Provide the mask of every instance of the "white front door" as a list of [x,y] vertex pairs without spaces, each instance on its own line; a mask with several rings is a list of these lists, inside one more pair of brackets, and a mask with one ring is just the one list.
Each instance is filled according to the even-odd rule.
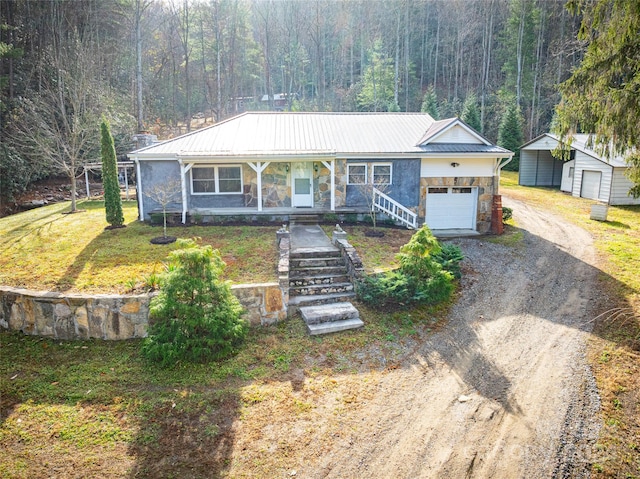
[[313,193],[312,162],[293,162],[291,166],[292,202],[292,206],[297,207],[313,207]]

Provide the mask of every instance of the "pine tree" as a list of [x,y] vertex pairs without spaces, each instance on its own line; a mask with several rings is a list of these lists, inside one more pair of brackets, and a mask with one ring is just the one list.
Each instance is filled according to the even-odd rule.
[[506,165],[504,169],[511,171],[519,171],[519,149],[523,142],[523,123],[520,109],[515,100],[512,100],[507,107],[499,128],[498,145],[514,152],[515,154],[511,162]]
[[433,85],[429,86],[424,95],[421,107],[421,112],[427,113],[435,120],[439,120],[437,97]]
[[478,108],[477,97],[473,94],[469,94],[465,100],[463,106],[463,110],[461,115],[461,119],[468,125],[478,132],[482,132],[482,127],[480,117],[480,113]]
[[120,188],[118,182],[117,162],[114,141],[110,131],[109,123],[103,118],[101,125],[101,142],[102,172],[106,218],[107,222],[113,227],[118,227],[123,226],[124,218],[120,195]]
[[166,272],[162,275],[160,293],[150,302],[150,316],[152,320],[148,336],[142,344],[142,355],[163,367],[170,367],[182,360],[194,362],[202,362],[224,358],[235,352],[244,339],[248,331],[248,323],[241,318],[242,307],[231,291],[229,284],[220,279],[225,264],[221,258],[220,253],[209,245],[200,248],[193,240],[179,239],[178,243],[179,249],[170,253]]

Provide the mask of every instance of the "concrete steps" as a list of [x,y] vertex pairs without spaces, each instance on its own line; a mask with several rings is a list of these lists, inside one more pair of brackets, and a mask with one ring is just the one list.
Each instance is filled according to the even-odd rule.
[[310,335],[315,335],[324,334],[358,328],[365,326],[360,318],[358,310],[349,302],[338,302],[340,303],[327,304],[315,306],[308,306],[300,308],[301,315],[307,326],[307,329]]

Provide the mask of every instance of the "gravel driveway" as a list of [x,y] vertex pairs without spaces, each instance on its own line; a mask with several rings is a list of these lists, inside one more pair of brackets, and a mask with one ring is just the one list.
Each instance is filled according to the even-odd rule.
[[419,345],[398,368],[383,377],[369,401],[343,421],[345,428],[355,431],[346,447],[333,447],[299,471],[298,477],[455,478],[518,478],[589,477],[590,451],[597,437],[599,401],[595,384],[585,358],[585,343],[598,302],[597,269],[592,266],[595,256],[591,237],[582,229],[519,202],[504,198],[505,206],[513,207],[515,220],[525,237],[518,246],[503,246],[480,238],[455,240],[466,256],[461,298],[453,308],[448,326]]

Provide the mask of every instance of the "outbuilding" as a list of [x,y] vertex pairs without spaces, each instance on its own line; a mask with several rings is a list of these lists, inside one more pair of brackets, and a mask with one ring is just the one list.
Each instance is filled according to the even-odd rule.
[[621,156],[605,157],[588,147],[590,134],[576,134],[570,146],[570,158],[566,161],[555,158],[551,152],[559,146],[559,139],[554,134],[546,133],[520,147],[520,158],[519,184],[525,186],[545,186],[556,187],[575,196],[599,201],[611,205],[640,205],[640,198],[634,198],[628,194],[633,184],[626,176],[629,167]]

